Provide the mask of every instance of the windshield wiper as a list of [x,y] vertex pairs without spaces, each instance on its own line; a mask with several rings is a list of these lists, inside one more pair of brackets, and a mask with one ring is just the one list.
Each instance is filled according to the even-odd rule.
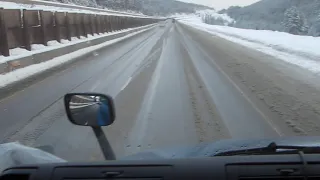
[[301,152],[306,153],[304,154],[320,153],[320,147],[318,146],[313,147],[301,146],[280,146],[273,142],[272,143],[265,147],[248,149],[240,150],[236,150],[224,152],[219,153],[213,156],[225,156],[244,155],[259,155],[278,154],[295,154]]

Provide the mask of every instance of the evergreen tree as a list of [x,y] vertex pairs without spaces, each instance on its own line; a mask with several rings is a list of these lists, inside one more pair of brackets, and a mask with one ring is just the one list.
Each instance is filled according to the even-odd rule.
[[293,6],[285,11],[284,25],[287,32],[297,35],[306,34],[307,31],[308,33],[308,26],[305,18],[303,14],[299,12],[299,10],[295,7]]
[[204,14],[206,15],[202,16],[202,21],[207,24],[214,25],[227,25],[228,23],[220,17],[216,17],[209,14]]
[[314,36],[320,36],[320,12],[319,15],[317,17],[316,21],[312,27],[309,32],[309,35]]

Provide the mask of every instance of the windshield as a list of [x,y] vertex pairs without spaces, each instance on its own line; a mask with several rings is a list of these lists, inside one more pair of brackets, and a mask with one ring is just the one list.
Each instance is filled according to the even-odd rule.
[[[118,1],[74,0],[69,1],[76,5],[45,1],[32,1],[28,2],[18,0],[14,2],[0,2],[0,118],[0,143],[17,142],[24,145],[42,149],[68,161],[104,161],[104,156],[96,136],[99,132],[93,130],[89,125],[100,126],[117,159],[144,151],[192,146],[196,146],[202,143],[214,143],[211,147],[225,146],[228,142],[234,146],[245,147],[237,140],[246,140],[249,145],[259,144],[257,139],[271,139],[261,145],[267,145],[279,138],[302,136],[320,136],[320,94],[319,90],[320,54],[320,1],[310,1],[303,3],[297,0],[276,1],[268,0],[238,0],[222,2],[217,0],[164,1],[160,0],[147,1],[137,0],[133,1],[123,0]],[[68,93],[86,93],[93,92],[108,95],[114,99],[115,113],[110,113],[109,101],[101,96],[76,96],[71,101],[70,108],[81,121],[77,125],[68,120],[64,103],[64,95]],[[85,115],[81,114],[85,106],[102,112]],[[89,118],[100,118],[107,115],[109,120],[90,123]],[[282,145],[290,145],[291,141],[282,141]],[[232,150],[222,147],[222,151]]]

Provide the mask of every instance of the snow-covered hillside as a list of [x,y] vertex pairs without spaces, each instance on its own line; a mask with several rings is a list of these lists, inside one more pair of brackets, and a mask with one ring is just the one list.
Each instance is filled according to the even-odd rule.
[[94,12],[92,12],[87,10],[77,9],[76,7],[74,8],[70,8],[55,6],[49,6],[33,4],[25,4],[12,2],[0,1],[0,7],[6,9],[20,9],[35,10],[39,10],[56,11],[60,11],[75,12],[92,13]]
[[175,14],[170,16],[170,17],[174,17],[179,20],[186,20],[196,22],[205,22],[206,18],[210,17],[211,18],[218,21],[221,21],[223,25],[228,25],[235,22],[234,21],[234,20],[226,14],[221,14],[217,13],[217,11],[211,9],[207,9],[205,10],[199,10],[194,13],[190,14]]
[[234,42],[265,53],[276,57],[290,63],[301,67],[309,70],[316,73],[320,73],[320,54],[319,50],[320,44],[320,38],[316,37],[293,35],[288,33],[272,31],[268,30],[254,30],[242,29],[225,26],[210,25],[206,24],[194,19],[183,18],[179,21],[186,24],[199,29],[204,30],[212,34]]
[[14,2],[2,1],[0,1],[0,8],[9,9],[17,9],[38,10],[52,11],[63,12],[71,12],[84,13],[93,14],[112,15],[131,16],[136,17],[134,16],[141,17],[148,17],[140,13],[128,11],[124,12],[111,10],[105,8],[105,9],[94,8],[81,6],[80,5],[66,4],[55,2],[49,2],[37,0],[34,1],[29,1],[27,4]]
[[[229,9],[220,11],[222,13],[226,13],[231,17],[237,21],[233,26],[239,28],[249,29],[268,30],[281,31],[288,32],[294,34],[306,35],[313,36],[320,36],[320,0],[260,0],[258,2],[248,6],[243,7],[235,6],[230,7]],[[290,17],[294,19],[293,21],[290,21]],[[293,25],[288,25],[288,23]]]

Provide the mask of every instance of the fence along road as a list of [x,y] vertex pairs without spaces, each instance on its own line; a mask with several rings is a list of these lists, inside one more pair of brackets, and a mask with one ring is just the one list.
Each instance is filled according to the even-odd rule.
[[56,40],[59,42],[63,39],[71,40],[72,37],[76,37],[80,38],[80,36],[88,37],[89,34],[93,35],[96,34],[141,26],[153,23],[158,21],[158,19],[142,17],[117,16],[107,15],[102,15],[79,13],[57,12],[37,10],[4,9],[0,8],[0,55],[9,56],[9,49],[18,48],[24,48],[30,51],[31,49],[31,44],[40,44],[47,45],[47,41]]

